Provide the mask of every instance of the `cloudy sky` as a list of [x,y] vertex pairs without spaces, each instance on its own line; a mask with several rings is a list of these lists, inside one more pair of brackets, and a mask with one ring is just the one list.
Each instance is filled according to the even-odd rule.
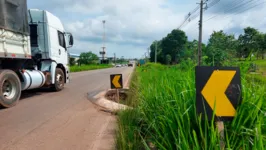
[[[70,52],[78,54],[82,52],[91,51],[98,54],[102,46],[102,37],[103,31],[102,20],[106,20],[106,44],[108,57],[112,57],[115,52],[118,57],[124,56],[126,58],[138,58],[143,56],[152,41],[159,40],[181,24],[184,20],[186,15],[194,10],[200,0],[42,0],[28,0],[28,7],[47,10],[60,18],[64,24],[65,29],[73,33],[75,39],[75,43]],[[209,8],[204,13],[203,42],[207,42],[210,35],[214,30],[224,30],[228,33],[236,34],[237,36],[243,32],[243,28],[249,26],[259,29],[262,32],[266,32],[266,0],[208,0]],[[181,29],[185,31],[190,41],[198,38],[198,24],[199,16],[188,23],[184,25]],[[198,14],[197,10],[191,17]]]

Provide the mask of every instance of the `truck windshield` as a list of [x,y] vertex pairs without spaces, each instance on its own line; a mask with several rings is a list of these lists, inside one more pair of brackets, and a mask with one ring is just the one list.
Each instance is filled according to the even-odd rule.
[[30,39],[31,45],[33,47],[38,47],[38,28],[37,24],[30,24],[30,37],[31,41]]

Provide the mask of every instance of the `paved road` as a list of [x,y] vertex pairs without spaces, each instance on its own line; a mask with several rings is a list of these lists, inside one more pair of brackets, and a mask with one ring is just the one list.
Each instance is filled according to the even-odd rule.
[[86,72],[74,73],[71,74],[71,83],[67,85],[63,91],[54,93],[45,91],[32,91],[24,92],[18,105],[15,107],[7,109],[0,109],[0,149],[15,149],[36,150],[45,149],[49,150],[70,149],[76,150],[79,149],[111,149],[114,143],[113,138],[115,130],[115,120],[114,116],[104,112],[99,111],[87,98],[87,92],[92,93],[108,89],[110,85],[109,75],[113,73],[123,73],[123,78],[127,78],[133,69],[125,67],[127,68],[113,68]]

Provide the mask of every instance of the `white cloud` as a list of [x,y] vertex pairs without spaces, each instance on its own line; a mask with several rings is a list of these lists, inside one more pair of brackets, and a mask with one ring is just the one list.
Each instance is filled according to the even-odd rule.
[[[185,15],[191,10],[196,7],[196,1],[194,0],[179,1],[155,0],[132,0],[134,1],[125,0],[48,0],[41,2],[31,1],[33,7],[39,7],[50,10],[60,17],[63,18],[66,28],[73,33],[76,41],[72,51],[78,53],[84,51],[91,50],[98,54],[100,49],[102,46],[102,32],[103,34],[102,20],[106,20],[106,43],[108,55],[112,56],[114,52],[119,56],[132,57],[141,57],[147,50],[147,48],[153,40],[158,40],[167,35],[173,29],[178,27],[183,20]],[[249,26],[257,28],[261,31],[266,32],[266,27],[265,6],[257,7],[247,13],[232,16],[233,11],[229,13],[224,11],[225,7],[228,7],[232,1],[227,0],[219,2],[216,6],[205,12],[204,17],[205,20],[215,15],[219,14],[220,16],[205,22],[203,28],[203,41],[206,43],[210,35],[214,30],[224,30],[230,32],[235,32],[239,35],[243,28]],[[196,19],[187,25],[184,29],[190,39],[198,39],[198,19]],[[260,2],[264,0],[256,0]]]
[[[78,3],[71,9],[71,12],[75,12],[91,14],[101,14],[95,17],[85,18],[87,19],[82,18],[74,22],[67,23],[66,28],[72,32],[76,37],[83,42],[87,41],[88,45],[90,41],[98,42],[98,47],[102,46],[101,45],[101,41],[103,30],[102,24],[102,20],[106,20],[106,33],[107,47],[110,45],[117,46],[116,49],[117,53],[123,53],[123,55],[132,56],[140,56],[141,54],[128,53],[131,51],[135,52],[135,49],[142,49],[143,53],[153,40],[157,40],[160,39],[168,33],[174,28],[176,28],[183,18],[184,14],[176,14],[170,9],[166,9],[161,7],[161,5],[165,4],[166,0],[140,0],[130,1],[118,0],[111,2],[110,1],[103,3],[102,0],[96,2],[93,0],[91,1],[86,1],[84,4]],[[123,50],[123,47],[128,46],[127,51]],[[91,10],[89,8],[94,6],[96,6]],[[112,50],[112,46],[108,48]],[[87,8],[88,4],[91,6]],[[69,12],[70,10],[68,7],[67,9]]]

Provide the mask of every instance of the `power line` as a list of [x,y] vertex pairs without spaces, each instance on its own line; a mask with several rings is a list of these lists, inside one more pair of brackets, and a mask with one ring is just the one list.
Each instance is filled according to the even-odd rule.
[[190,12],[192,14],[198,11],[200,7],[199,4],[195,9]]
[[[254,2],[254,0],[250,0],[250,1],[245,2],[247,3],[243,3],[241,4],[240,2],[240,5],[235,5],[237,6],[230,8],[232,9],[225,10],[227,11],[231,12],[229,11],[236,9],[237,11],[237,9],[242,7],[240,6],[244,6],[249,4],[250,3]],[[256,4],[256,1],[255,2]]]
[[[251,0],[245,3],[240,4],[242,3],[240,3],[236,5],[234,5],[234,6],[224,10],[223,13],[223,14],[215,15],[211,17],[204,21],[205,22],[206,22],[212,19],[222,15],[225,13],[226,11],[226,13],[231,11],[232,10],[237,9],[235,8],[240,8],[242,6],[246,5],[254,0]],[[244,2],[243,0],[242,2]]]
[[207,8],[209,8],[215,5],[221,1],[219,0],[215,0],[213,1],[208,4],[207,3]]
[[[231,14],[224,16],[223,18],[227,17],[225,16],[229,17],[232,15],[234,15],[242,13],[247,11],[257,6],[261,5],[266,2],[265,0],[262,2],[259,0],[253,0],[245,1],[246,0],[241,1],[237,0],[232,3],[226,5],[229,6],[230,4],[230,7],[224,7],[223,13],[218,15],[213,16],[204,21],[205,22],[206,22],[212,19],[225,14],[225,13],[229,13]],[[191,14],[187,16],[186,20],[184,21],[180,27],[187,25],[190,22],[199,16],[200,13],[195,13],[197,10],[198,9],[194,9],[195,10],[194,13],[196,14]],[[206,0],[205,2],[208,2],[206,7],[202,11],[202,12],[205,11],[214,6],[220,2],[220,0],[216,0],[210,1]],[[200,66],[201,53],[201,49],[199,46],[199,53],[198,51],[199,59],[199,64]],[[201,38],[202,34],[201,36],[202,31],[200,31],[200,35],[199,35]],[[202,27],[202,23],[200,23],[200,28]],[[235,12],[233,13],[232,13],[229,12]],[[204,20],[199,19],[202,21]],[[261,3],[258,3],[259,2]]]
[[[245,12],[248,10],[251,10],[253,8],[263,4],[266,3],[266,1],[263,1],[263,2],[256,4],[252,6],[247,9],[246,9],[243,11],[241,11],[237,13],[235,13],[235,15],[238,14]],[[228,15],[227,19],[229,17]]]
[[[231,16],[243,13],[249,10],[251,10],[251,9],[266,3],[266,2],[265,0],[261,1],[263,2],[257,3],[259,1],[255,2],[251,3],[253,4],[247,5],[250,7],[243,7],[241,8],[236,10],[234,13],[223,17],[225,19],[230,17]],[[210,20],[219,16],[220,16],[222,15],[217,15],[215,16],[214,16],[204,21],[205,22],[210,21]],[[229,10],[230,9],[231,11],[232,7],[226,10]],[[244,11],[242,8],[245,8]],[[243,4],[240,5],[243,6]],[[245,4],[248,2],[244,3]],[[252,1],[254,0],[250,0]],[[240,6],[239,4],[238,6]]]
[[225,3],[223,6],[222,8],[221,6],[221,8],[216,10],[217,12],[224,11],[226,10],[221,9],[224,8],[228,8],[228,10],[241,3],[247,0],[234,0],[236,1],[231,0],[233,1],[229,3]]
[[179,25],[178,29],[179,29],[189,20],[190,23],[191,19],[189,19],[191,15],[192,15],[198,11],[200,7],[199,6],[199,5],[191,11],[185,16],[185,20]]
[[189,23],[190,21],[189,16],[190,18],[191,13],[189,13],[185,18],[185,19],[178,28],[179,30],[189,19]]
[[224,5],[224,8],[231,8],[229,7],[233,8],[231,6],[239,5],[238,4],[243,2],[247,0],[235,0],[234,2],[230,3],[229,3],[226,5]]
[[[249,1],[241,4],[240,2],[240,5],[236,5],[235,7],[232,7],[228,9],[224,10],[224,12],[231,12],[231,10],[233,10],[237,8],[240,8],[240,9],[235,10],[238,11],[242,8],[240,7],[243,6],[244,6],[248,4],[253,1],[255,0],[251,0]],[[222,16],[224,13],[223,14],[215,15],[211,17],[204,21],[205,22],[206,22],[219,16]],[[244,10],[250,10],[248,9],[252,7],[250,7],[247,9]],[[233,14],[229,14],[228,16],[232,15]],[[257,3],[255,2],[256,3],[251,3],[253,4]],[[265,2],[266,1],[262,2],[265,3]]]
[[[198,12],[198,11],[200,7],[199,4],[195,9],[188,13],[188,14],[185,18],[185,19],[178,28],[179,29],[180,29],[186,25],[190,22],[194,20],[195,19],[200,16],[200,12]],[[207,5],[206,6],[205,8],[204,6],[203,12],[207,10],[209,8],[215,5],[221,1],[219,0],[206,0],[202,3]]]

